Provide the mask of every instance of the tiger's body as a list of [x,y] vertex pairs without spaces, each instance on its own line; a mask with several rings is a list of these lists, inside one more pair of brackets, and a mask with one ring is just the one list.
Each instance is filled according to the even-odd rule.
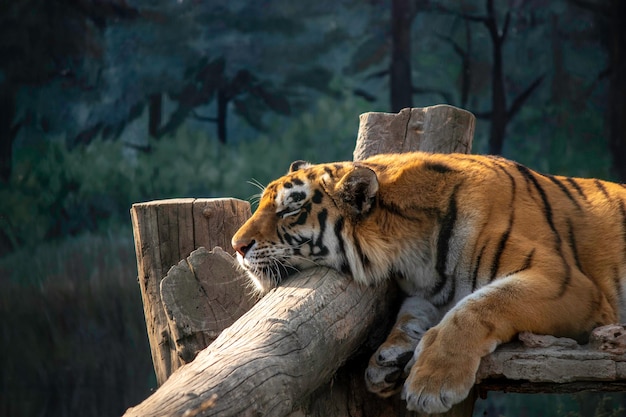
[[407,295],[391,334],[371,358],[365,377],[370,390],[384,397],[400,391],[403,369],[408,373],[402,392],[409,409],[430,413],[443,412],[464,399],[473,385],[481,358],[522,331],[580,338],[596,326],[626,319],[624,292],[626,280],[626,187],[618,184],[597,180],[543,175],[503,158],[460,154],[428,154],[419,152],[376,156],[363,161],[311,165],[295,162],[287,175],[267,185],[256,211],[231,240],[241,263],[262,293],[279,284],[289,272],[317,264],[334,268],[369,286],[394,276]]

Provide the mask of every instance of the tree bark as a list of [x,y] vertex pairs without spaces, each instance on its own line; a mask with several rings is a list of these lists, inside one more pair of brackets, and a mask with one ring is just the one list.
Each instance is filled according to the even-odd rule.
[[475,118],[470,112],[447,105],[430,106],[432,107],[404,109],[397,114],[387,113],[365,113],[360,116],[360,125],[355,148],[353,156],[355,160],[361,160],[373,155],[385,153],[399,153],[419,150],[429,152],[449,153],[454,152],[469,153],[471,149],[475,122]]
[[139,281],[142,297],[149,341],[158,385],[162,384],[183,362],[176,348],[176,344],[170,333],[167,316],[162,304],[160,285],[168,270],[190,254],[194,250],[202,246],[211,248],[218,246],[228,249],[231,254],[230,237],[250,215],[249,203],[235,199],[173,199],[134,204],[131,211],[136,251]]
[[[398,398],[383,400],[364,391],[363,374],[368,356],[383,338],[396,311],[396,288],[391,281],[376,287],[363,287],[332,269],[314,268],[299,273],[268,294],[222,334],[194,360],[177,371],[150,397],[138,406],[127,411],[126,416],[178,415],[185,416],[304,416],[347,417],[414,416]],[[414,150],[469,152],[474,126],[473,116],[465,111],[446,106],[436,108],[408,109],[398,114],[367,114],[362,116],[355,159],[371,156],[380,150],[400,152]],[[470,416],[473,396],[467,402],[453,409],[447,416]],[[377,119],[389,128],[374,129],[369,121]],[[442,126],[431,125],[435,120],[440,120]],[[388,141],[400,145],[382,145]],[[448,114],[438,119],[433,115]],[[336,373],[340,366],[349,363]]]

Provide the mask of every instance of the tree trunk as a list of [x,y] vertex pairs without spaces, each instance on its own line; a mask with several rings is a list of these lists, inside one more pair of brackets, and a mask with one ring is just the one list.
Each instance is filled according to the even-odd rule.
[[609,56],[611,71],[609,91],[608,117],[609,125],[609,144],[613,158],[613,171],[620,181],[626,182],[626,136],[626,32],[625,28],[626,22],[626,2],[622,0],[610,0],[611,17],[611,34]]
[[489,147],[489,153],[494,154],[501,154],[503,146],[507,123],[507,109],[506,94],[504,82],[504,74],[502,58],[503,37],[500,33],[497,23],[493,4],[493,0],[487,0],[487,6],[488,14],[485,23],[491,36],[493,49],[492,54],[493,58],[492,77],[492,101],[491,124]]
[[[126,416],[180,415],[189,416],[302,416],[348,417],[414,416],[398,398],[383,400],[364,390],[363,374],[368,357],[385,335],[397,309],[395,284],[388,282],[376,287],[362,287],[334,270],[314,268],[299,273],[268,294],[215,340],[192,361],[173,374],[154,394],[138,406],[127,411]],[[467,112],[447,105],[421,109],[407,109],[399,114],[362,114],[355,159],[368,157],[381,150],[398,152],[416,150],[469,152],[475,119]],[[470,396],[466,402],[454,408],[447,416],[470,416],[474,398]],[[151,344],[159,346],[160,338],[150,338]],[[149,233],[152,229],[145,226],[140,233]],[[158,237],[149,240],[158,247]],[[144,296],[144,303],[152,301]],[[148,255],[159,258],[148,250]],[[145,307],[147,314],[152,309]],[[173,264],[179,260],[169,260]]]
[[412,98],[413,90],[411,72],[411,25],[414,15],[412,12],[411,2],[408,0],[392,0],[392,16],[391,23],[392,45],[392,51],[390,67],[390,90],[391,112],[398,112],[402,109],[407,108],[411,108],[413,104]]
[[8,183],[11,176],[12,168],[13,144],[18,131],[14,120],[16,112],[15,89],[5,83],[0,88],[0,183]]
[[220,143],[225,144],[227,140],[227,115],[228,117],[227,108],[229,99],[223,88],[219,88],[217,94],[217,115],[216,119],[218,139]]

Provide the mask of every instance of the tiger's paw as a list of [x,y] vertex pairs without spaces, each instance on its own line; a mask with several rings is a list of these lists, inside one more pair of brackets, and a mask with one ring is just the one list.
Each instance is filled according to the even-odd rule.
[[384,398],[388,397],[400,391],[402,387],[402,382],[406,377],[405,368],[414,355],[414,351],[425,332],[427,328],[423,323],[423,317],[410,314],[401,314],[390,334],[384,342],[371,357],[365,375],[365,379],[368,390]]
[[[454,405],[464,400],[468,395],[474,384],[474,375],[470,378],[463,378],[466,376],[452,370],[435,375],[432,372],[419,370],[411,372],[404,385],[402,393],[402,398],[406,401],[408,410],[421,412],[429,414],[447,412]],[[452,381],[456,379],[461,381],[455,383]]]
[[409,346],[383,344],[371,357],[365,373],[365,381],[368,390],[384,398],[391,396],[400,391],[402,387],[402,382],[405,378],[404,369],[406,365],[413,355],[413,347]]
[[404,301],[393,328],[385,341],[372,356],[365,374],[365,379],[368,390],[384,398],[400,392],[402,384],[408,373],[405,371],[407,363],[413,358],[416,347],[438,315],[436,308],[426,301],[418,297],[408,297]]
[[416,350],[414,358],[407,366],[410,371],[403,388],[402,397],[406,402],[409,410],[427,413],[443,413],[447,411],[454,405],[462,401],[467,397],[475,382],[475,377],[480,361],[481,355],[473,355],[468,351],[453,353],[446,349],[442,349],[438,343],[429,343],[431,334],[427,334],[425,338]]

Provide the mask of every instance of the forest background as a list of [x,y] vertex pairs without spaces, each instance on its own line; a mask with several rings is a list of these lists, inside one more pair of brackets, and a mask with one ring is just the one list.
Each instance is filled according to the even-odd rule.
[[[286,0],[245,1],[151,0],[24,0],[0,2],[0,318],[0,416],[114,416],[145,398],[156,385],[146,336],[128,211],[132,203],[172,197],[250,197],[259,192],[252,183],[264,183],[284,173],[292,160],[305,159],[315,162],[351,159],[360,113],[448,103],[469,110],[478,117],[473,152],[501,154],[544,172],[626,181],[626,2],[619,0],[321,0],[312,3]],[[476,415],[544,416],[617,415],[626,407],[623,396],[492,396],[477,404]]]

